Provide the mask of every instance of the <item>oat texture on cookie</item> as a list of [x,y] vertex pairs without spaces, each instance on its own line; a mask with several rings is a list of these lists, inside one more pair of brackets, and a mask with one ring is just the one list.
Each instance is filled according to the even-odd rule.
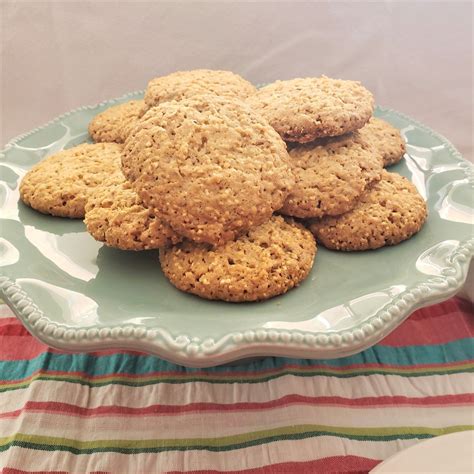
[[254,109],[262,114],[282,137],[286,141],[293,142],[306,143],[320,137],[337,136],[359,129],[369,120],[373,113],[374,101],[372,94],[358,82],[354,81],[334,79],[323,76],[315,78],[300,78],[284,81],[277,81],[259,89],[257,93],[248,98],[248,102]]
[[274,211],[280,208],[294,183],[285,144],[268,123],[241,101],[214,96],[200,96],[190,99],[167,102],[151,109],[144,115],[125,142],[122,160],[122,168],[125,175],[132,183],[145,205],[165,221],[169,223],[176,232],[194,241],[218,245],[230,240],[268,220]]
[[268,221],[237,239],[222,246],[215,248],[205,244],[198,244],[187,241],[160,252],[160,260],[163,271],[172,284],[182,291],[192,293],[207,299],[237,302],[264,300],[286,292],[303,281],[311,270],[316,253],[316,245],[312,234],[300,224],[280,216],[274,216]]
[[295,184],[279,212],[288,215],[301,218],[320,217],[327,215],[337,215],[348,211],[356,205],[360,197],[370,184],[380,180],[382,169],[382,162],[378,155],[374,153],[371,147],[359,136],[358,132],[339,137],[320,139],[307,144],[294,146],[289,151],[292,170],[296,180]]
[[138,195],[120,170],[111,175],[102,183],[91,191],[85,209],[85,223],[88,231],[96,240],[105,242],[108,246],[124,250],[141,250],[161,248],[178,242],[182,239],[173,231],[169,225],[156,216],[147,208],[143,205]]
[[399,130],[387,122],[379,118],[372,117],[368,123],[359,131],[360,135],[370,144],[371,144],[376,152],[382,159],[385,167],[395,164],[401,160],[406,150],[405,140],[403,138]]
[[96,144],[83,144],[57,153],[43,160],[34,166],[23,178],[20,185],[20,197],[25,204],[40,212],[57,216],[73,218],[84,218],[84,210],[87,199],[92,190],[103,182],[110,174],[120,170],[122,145],[114,143],[98,143]]
[[230,71],[200,69],[187,71],[180,71],[164,76],[158,77],[150,81],[146,89],[145,98],[146,107],[149,108],[171,100],[179,100],[203,94],[215,94],[223,97],[245,99],[256,92],[256,87],[240,76]]
[[427,217],[427,206],[422,196],[418,193],[417,189],[409,180],[402,176],[394,173],[390,173],[384,170],[380,181],[372,186],[362,197],[354,209],[344,214],[334,217],[327,217],[309,222],[309,227],[319,242],[329,249],[350,251],[376,249],[388,245],[395,245],[411,237],[421,229]]
[[94,117],[89,124],[88,129],[90,135],[95,142],[110,142],[123,143],[130,127],[138,118],[144,107],[144,100],[132,100],[108,108]]

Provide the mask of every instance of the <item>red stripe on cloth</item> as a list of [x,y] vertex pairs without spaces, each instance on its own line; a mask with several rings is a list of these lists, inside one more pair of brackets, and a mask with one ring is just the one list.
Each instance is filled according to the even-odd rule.
[[442,303],[424,308],[415,312],[402,324],[379,343],[381,345],[396,347],[400,347],[414,345],[423,345],[442,344],[454,341],[463,338],[474,337],[474,310],[472,305],[468,302],[459,298],[453,298]]
[[23,326],[19,320],[14,317],[4,318],[0,319],[0,336],[31,336],[24,326]]
[[302,462],[291,462],[274,464],[258,468],[235,471],[199,470],[195,471],[173,471],[166,473],[168,474],[230,474],[296,474],[321,473],[329,474],[334,473],[362,474],[368,472],[382,461],[363,457],[349,455],[347,456],[338,456],[323,458],[318,460]]
[[0,360],[5,361],[18,360],[16,361],[25,360],[30,360],[35,358],[46,351],[53,352],[47,346],[31,336],[27,341],[24,336],[15,335],[8,337],[0,337]]
[[426,319],[430,319],[433,317],[440,316],[448,312],[459,312],[471,314],[473,310],[471,302],[461,298],[457,297],[453,297],[443,302],[433,305],[422,308],[413,313],[413,317],[419,320]]
[[245,402],[224,404],[218,403],[193,403],[185,405],[152,405],[138,408],[115,405],[109,405],[92,408],[88,408],[61,402],[42,402],[28,401],[22,409],[8,412],[0,413],[0,418],[14,418],[19,416],[24,412],[33,412],[82,417],[119,416],[179,415],[186,413],[219,412],[228,412],[273,409],[299,404],[319,406],[347,407],[356,408],[395,407],[412,407],[417,406],[444,407],[448,405],[470,405],[474,403],[474,394],[462,394],[412,398],[399,396],[366,397],[353,399],[341,397],[313,397],[298,395],[290,395],[266,402]]

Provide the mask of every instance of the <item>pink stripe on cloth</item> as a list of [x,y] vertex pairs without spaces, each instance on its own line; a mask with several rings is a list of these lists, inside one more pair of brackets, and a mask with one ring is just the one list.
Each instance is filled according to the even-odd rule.
[[[10,468],[6,467],[8,468],[6,468],[2,470],[2,474],[67,474],[70,472],[66,471],[27,471],[18,469]],[[110,474],[110,472],[108,471],[91,471],[87,474]]]
[[403,323],[396,329],[381,341],[380,340],[379,345],[398,347],[413,345],[419,345],[442,344],[454,341],[461,338],[474,337],[474,309],[471,303],[460,298],[451,298],[450,300],[431,306],[420,309],[415,312]]
[[292,405],[311,405],[335,407],[367,408],[404,406],[409,407],[423,406],[440,407],[451,405],[462,406],[474,403],[474,394],[466,393],[466,394],[420,397],[387,396],[358,398],[330,397],[313,397],[298,395],[290,395],[266,402],[216,403],[191,403],[187,405],[152,405],[140,408],[113,405],[109,405],[92,408],[87,408],[66,403],[52,402],[38,402],[28,401],[25,406],[21,409],[0,414],[0,418],[15,418],[26,412],[44,413],[69,416],[84,417],[116,416],[123,417],[129,416],[180,415],[187,413],[196,413],[211,412],[264,410],[284,407]]
[[319,459],[319,460],[303,462],[292,462],[272,464],[258,468],[235,471],[218,471],[214,470],[182,471],[168,471],[168,474],[219,474],[223,473],[228,474],[295,474],[322,473],[328,474],[335,473],[341,473],[358,474],[367,473],[382,461],[357,456],[349,455],[347,456],[337,456]]
[[2,472],[2,474],[69,474],[65,471],[26,471],[18,469],[8,468],[7,466]]

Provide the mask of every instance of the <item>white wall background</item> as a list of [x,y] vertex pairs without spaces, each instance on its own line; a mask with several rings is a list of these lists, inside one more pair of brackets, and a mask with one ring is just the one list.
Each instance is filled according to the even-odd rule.
[[397,109],[425,123],[449,138],[467,158],[472,159],[472,3],[452,1],[370,2],[173,2],[32,2],[0,0],[2,21],[1,54],[1,145],[15,136],[76,107],[93,103],[144,87],[150,78],[177,70],[202,67],[230,69],[257,83],[299,76],[321,75],[360,80],[373,91],[379,104]]

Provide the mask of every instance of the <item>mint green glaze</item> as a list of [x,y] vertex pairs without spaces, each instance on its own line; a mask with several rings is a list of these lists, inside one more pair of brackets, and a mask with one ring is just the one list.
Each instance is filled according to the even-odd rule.
[[[48,343],[58,347],[89,350],[104,347],[127,347],[140,348],[188,365],[207,366],[244,356],[263,354],[280,354],[310,357],[333,357],[353,352],[374,343],[403,320],[412,309],[450,296],[462,285],[472,253],[473,221],[473,169],[444,138],[397,112],[378,109],[376,115],[387,120],[400,129],[408,142],[406,159],[389,170],[409,177],[428,200],[429,218],[421,233],[398,246],[357,253],[332,252],[320,247],[312,272],[300,287],[266,302],[239,304],[207,301],[178,291],[168,283],[161,272],[156,251],[136,253],[114,250],[96,242],[88,235],[82,222],[42,215],[24,206],[18,199],[18,184],[23,174],[34,164],[49,154],[88,140],[87,125],[91,118],[111,103],[104,103],[98,106],[78,110],[9,144],[0,160],[0,195],[1,217],[0,262],[5,299],[33,333]],[[136,93],[114,101],[131,100]],[[76,333],[81,328],[93,331]]]

